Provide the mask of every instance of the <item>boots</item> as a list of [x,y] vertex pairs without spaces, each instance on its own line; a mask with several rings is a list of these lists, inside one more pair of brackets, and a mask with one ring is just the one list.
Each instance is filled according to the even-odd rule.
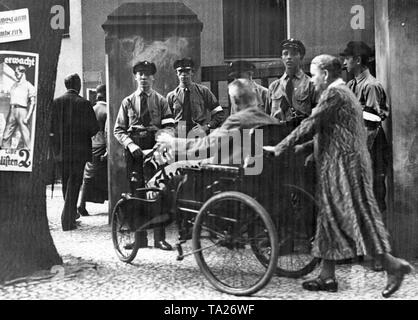
[[82,216],[89,216],[89,214],[85,207],[86,205],[85,197],[86,195],[86,186],[84,182],[83,181],[82,187],[81,185],[79,196],[77,210],[78,214]]

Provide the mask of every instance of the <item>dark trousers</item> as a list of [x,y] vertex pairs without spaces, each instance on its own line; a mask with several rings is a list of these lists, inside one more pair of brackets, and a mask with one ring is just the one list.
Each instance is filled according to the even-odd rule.
[[374,194],[378,204],[379,208],[382,213],[387,209],[385,200],[386,194],[386,183],[387,169],[390,162],[391,151],[388,143],[383,129],[379,126],[376,131],[372,130],[368,130],[369,139],[368,144],[372,162],[373,176],[373,184]]
[[82,182],[85,162],[74,162],[72,163],[66,163],[62,164],[62,188],[64,200],[65,201],[64,206],[61,217],[62,228],[64,232],[75,228],[76,224],[77,206],[77,202],[80,189]]
[[[142,198],[146,197],[145,193],[141,194],[136,191],[137,188],[144,188],[146,180],[148,180],[152,177],[151,173],[144,172],[143,161],[143,157],[135,159],[129,151],[130,150],[125,150],[125,155],[127,172],[128,180],[130,184],[130,192]],[[165,240],[165,227],[154,227],[154,242]],[[140,242],[144,243],[147,242],[147,231],[139,231]]]

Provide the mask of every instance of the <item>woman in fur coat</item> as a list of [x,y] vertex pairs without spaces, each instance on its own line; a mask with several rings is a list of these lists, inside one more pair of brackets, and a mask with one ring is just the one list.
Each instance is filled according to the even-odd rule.
[[362,110],[356,98],[341,79],[342,64],[337,58],[327,55],[320,55],[313,60],[311,66],[312,81],[318,91],[323,91],[319,103],[310,117],[303,121],[301,125],[275,147],[265,147],[266,151],[274,152],[276,156],[282,155],[284,151],[314,136],[314,152],[316,164],[317,176],[316,198],[319,204],[316,234],[312,252],[314,256],[324,260],[319,277],[303,282],[304,289],[315,291],[337,291],[338,284],[335,278],[335,261],[369,254],[381,260],[387,274],[387,284],[382,293],[384,297],[388,297],[399,289],[405,275],[413,270],[408,262],[392,256],[387,232],[382,221],[382,217],[373,193],[371,161],[366,142],[367,137],[362,115]]

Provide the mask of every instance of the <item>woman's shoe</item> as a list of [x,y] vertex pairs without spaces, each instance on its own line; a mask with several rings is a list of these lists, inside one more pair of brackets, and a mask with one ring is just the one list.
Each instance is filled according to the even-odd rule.
[[338,283],[335,278],[331,278],[323,279],[319,277],[306,281],[302,283],[302,287],[307,290],[312,291],[318,291],[337,292],[338,290]]
[[83,207],[78,207],[77,210],[78,214],[82,216],[90,216],[90,215],[87,210]]
[[387,284],[385,288],[382,292],[382,296],[386,298],[388,298],[389,297],[399,289],[403,281],[405,275],[411,273],[414,269],[407,261],[403,260],[401,260],[401,266],[396,270],[392,271],[390,270],[387,272],[388,280]]

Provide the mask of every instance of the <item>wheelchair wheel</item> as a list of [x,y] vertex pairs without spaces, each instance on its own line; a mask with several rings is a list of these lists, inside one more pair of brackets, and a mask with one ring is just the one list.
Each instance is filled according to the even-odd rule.
[[[314,235],[315,216],[317,207],[313,197],[302,189],[295,186],[287,185],[283,187],[285,198],[282,199],[284,203],[281,207],[282,209],[275,219],[278,233],[278,246],[279,256],[277,262],[276,275],[292,278],[298,278],[310,273],[315,269],[320,260],[311,255],[312,244]],[[260,240],[252,244],[252,249],[261,262],[267,266],[270,253],[270,243],[265,239],[256,236],[255,238]],[[256,234],[263,233],[263,230],[256,230]]]
[[262,289],[269,281],[273,275],[277,264],[278,250],[276,245],[270,246],[270,254],[262,264],[251,248],[251,243],[255,241],[253,232],[254,226],[265,231],[263,235],[270,243],[277,244],[277,234],[273,222],[268,214],[262,206],[252,198],[239,192],[223,192],[212,197],[204,204],[196,218],[193,230],[193,248],[197,262],[204,275],[213,286],[223,292],[239,296],[250,295]]
[[129,226],[128,219],[128,213],[130,202],[123,199],[118,201],[113,210],[111,223],[112,237],[114,248],[119,259],[124,262],[129,263],[134,260],[138,251],[139,247],[139,240],[138,233],[131,230]]

